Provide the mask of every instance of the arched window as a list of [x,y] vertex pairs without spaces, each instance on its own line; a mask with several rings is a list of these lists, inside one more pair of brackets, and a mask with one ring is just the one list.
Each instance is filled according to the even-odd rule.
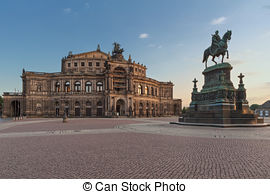
[[92,84],[89,80],[88,82],[86,82],[85,86],[85,90],[87,93],[91,93],[92,91]]
[[86,104],[87,107],[91,107],[92,103],[89,101],[87,101]]
[[74,85],[74,88],[75,92],[80,92],[81,90],[81,83],[78,81],[76,81]]
[[148,88],[149,87],[145,86],[145,94],[148,95]]
[[55,92],[60,92],[60,84],[61,83],[57,82],[55,84]]
[[77,100],[75,103],[75,107],[79,107],[80,105],[80,104]]
[[151,95],[154,96],[154,89],[155,88],[151,87]]
[[97,106],[102,106],[102,102],[100,101],[98,101],[97,104]]
[[141,85],[138,85],[138,94],[142,94],[142,89]]
[[99,92],[103,91],[103,83],[101,82],[97,82],[97,86],[96,84],[97,88],[97,92]]
[[66,82],[65,83],[65,92],[70,92],[70,82],[68,81]]
[[157,88],[155,88],[155,96],[157,96]]

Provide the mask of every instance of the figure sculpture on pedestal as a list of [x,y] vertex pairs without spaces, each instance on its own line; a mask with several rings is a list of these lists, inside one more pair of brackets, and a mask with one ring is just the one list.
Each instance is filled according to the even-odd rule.
[[[202,73],[204,77],[204,83],[201,90],[199,92],[197,85],[198,80],[194,78],[193,83],[193,89],[191,95],[191,100],[189,108],[186,111],[179,119],[179,124],[184,125],[205,126],[220,127],[246,127],[247,125],[254,126],[267,126],[262,118],[258,118],[249,108],[248,102],[246,98],[246,90],[243,81],[244,76],[242,73],[238,76],[239,80],[238,90],[235,88],[231,79],[231,71],[233,68],[231,64],[227,62],[223,62],[224,55],[227,53],[227,58],[228,56],[227,43],[231,38],[232,31],[227,31],[221,39],[217,31],[212,36],[212,43],[210,47],[205,50],[203,62],[205,62],[206,67]],[[216,63],[216,65],[207,68],[207,60],[210,55],[213,56],[212,61]],[[217,64],[213,59],[216,57],[222,55],[222,63]]]
[[211,55],[212,57],[212,61],[215,62],[216,65],[218,63],[214,60],[216,56],[217,57],[220,57],[218,56],[222,55],[222,59],[221,61],[223,64],[223,60],[226,53],[227,53],[227,58],[229,58],[229,54],[227,49],[228,47],[227,41],[231,40],[232,31],[229,30],[223,35],[222,40],[218,34],[220,32],[216,31],[214,35],[212,35],[212,42],[211,46],[207,48],[204,52],[203,60],[203,64],[205,61],[205,68],[207,68],[207,61],[209,56]]
[[211,53],[216,53],[216,52],[219,47],[219,43],[221,39],[218,33],[219,33],[218,29],[213,36],[212,34],[212,42],[211,49]]

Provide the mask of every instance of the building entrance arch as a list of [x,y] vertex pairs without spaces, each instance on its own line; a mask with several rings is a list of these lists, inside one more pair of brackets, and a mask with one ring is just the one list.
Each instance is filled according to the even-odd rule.
[[19,117],[21,114],[20,110],[21,112],[20,101],[16,100],[15,100],[11,102],[12,114],[13,117]]
[[139,106],[139,114],[140,118],[142,116],[144,116],[143,109],[143,103],[140,103]]
[[78,101],[76,102],[75,103],[75,117],[80,117],[81,115],[80,109],[81,111],[80,107],[80,103]]
[[118,101],[117,99],[116,105],[116,109],[117,115],[121,116],[125,115],[125,101],[123,99],[119,99]]
[[97,115],[96,113],[97,117],[102,117],[103,115],[103,105],[101,101],[98,101],[97,104]]

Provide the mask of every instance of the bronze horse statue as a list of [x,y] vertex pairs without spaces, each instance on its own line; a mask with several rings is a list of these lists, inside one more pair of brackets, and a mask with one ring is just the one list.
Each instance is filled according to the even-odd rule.
[[113,43],[114,47],[114,50],[113,48],[112,54],[113,56],[121,54],[120,55],[122,55],[122,54],[124,51],[124,49],[122,48],[120,48],[120,44],[115,42]]
[[[218,40],[218,42],[216,44],[216,49],[213,48],[213,44],[204,51],[203,62],[202,60],[203,64],[205,61],[205,68],[207,68],[207,61],[209,56],[211,55],[212,57],[212,61],[215,62],[216,65],[218,63],[214,60],[216,56],[217,57],[220,57],[218,56],[222,55],[222,59],[221,61],[223,64],[223,60],[226,53],[227,53],[227,58],[229,58],[229,54],[227,49],[228,47],[228,43],[227,45],[228,40],[231,40],[232,31],[231,30],[227,30],[227,32],[223,35],[222,39]],[[213,36],[215,36],[214,34]],[[218,31],[217,32],[218,34]]]

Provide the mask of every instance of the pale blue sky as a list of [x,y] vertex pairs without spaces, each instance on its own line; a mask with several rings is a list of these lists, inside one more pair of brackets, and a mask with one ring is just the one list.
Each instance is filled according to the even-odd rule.
[[60,72],[61,58],[71,51],[75,53],[91,51],[96,49],[97,44],[101,45],[102,51],[106,52],[111,51],[113,42],[117,40],[125,50],[124,54],[127,59],[129,53],[134,61],[145,64],[148,68],[147,75],[161,81],[171,81],[175,84],[174,97],[183,99],[184,106],[190,103],[190,93],[192,89],[192,80],[196,77],[199,81],[198,85],[201,89],[203,82],[203,77],[201,73],[204,67],[201,61],[203,52],[211,43],[211,34],[218,29],[221,35],[228,29],[232,30],[232,39],[229,44],[230,60],[234,68],[232,72],[232,79],[236,88],[238,83],[237,75],[241,72],[245,74],[244,82],[246,85],[249,103],[262,103],[270,98],[270,0],[253,0],[224,1],[210,0],[206,1],[178,0],[69,0],[62,1],[57,0],[2,0],[0,8],[0,64],[1,68],[0,79],[0,94],[5,91],[12,91],[16,88],[21,90],[21,81],[20,77],[23,66],[28,71]]

